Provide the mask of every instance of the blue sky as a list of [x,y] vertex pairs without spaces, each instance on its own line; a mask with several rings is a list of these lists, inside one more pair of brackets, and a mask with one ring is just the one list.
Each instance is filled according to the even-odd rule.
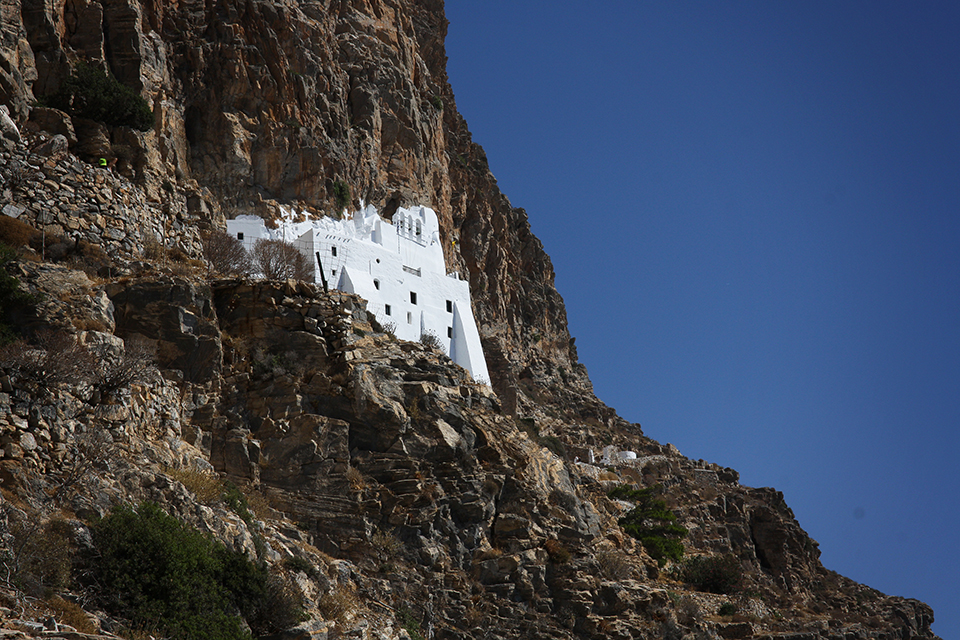
[[890,594],[919,598],[935,607],[935,631],[944,638],[960,638],[960,303],[960,4],[951,1],[609,2],[447,0],[449,74],[457,102],[503,191],[515,206],[524,207],[555,266],[571,329],[599,397],[660,442],[673,442],[685,455],[737,468],[745,485],[777,487],[821,548],[824,566]]

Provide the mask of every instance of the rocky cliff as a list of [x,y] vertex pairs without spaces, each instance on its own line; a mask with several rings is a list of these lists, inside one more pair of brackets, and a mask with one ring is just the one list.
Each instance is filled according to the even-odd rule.
[[[830,572],[778,492],[740,486],[735,471],[685,457],[648,439],[596,399],[575,351],[548,259],[521,210],[504,198],[460,115],[445,75],[443,3],[424,0],[180,3],[119,1],[48,3],[10,0],[1,5],[0,101],[9,112],[1,154],[4,241],[19,250],[5,272],[22,296],[4,287],[4,322],[25,338],[0,353],[0,504],[4,567],[0,592],[6,634],[60,636],[149,633],[113,609],[96,582],[95,523],[121,505],[149,501],[268,567],[307,621],[252,627],[277,637],[480,638],[554,637],[713,638],[933,638],[931,609],[918,601],[889,597]],[[283,204],[320,216],[364,200],[389,214],[400,205],[427,204],[438,212],[449,265],[468,276],[494,388],[477,384],[447,358],[423,345],[398,341],[365,312],[363,300],[299,283],[212,279],[202,256],[202,235],[239,212],[275,217]],[[43,108],[81,61],[110,72],[149,101],[156,121],[147,133]],[[695,562],[666,558],[621,526],[634,505],[609,493],[624,485],[651,490],[686,532],[686,556],[717,561],[709,567],[736,583],[710,582]],[[606,445],[635,452],[638,458],[600,466],[573,462]],[[56,562],[55,548],[77,548],[76,558]],[[91,166],[100,157],[117,163],[109,169]]]

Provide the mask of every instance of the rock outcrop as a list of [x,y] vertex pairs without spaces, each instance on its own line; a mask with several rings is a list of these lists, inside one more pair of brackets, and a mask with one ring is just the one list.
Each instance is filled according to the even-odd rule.
[[[89,549],[91,523],[123,504],[154,501],[176,517],[271,567],[310,618],[277,638],[648,638],[933,639],[931,608],[914,600],[889,597],[828,571],[819,563],[819,552],[776,490],[742,487],[734,470],[687,458],[650,440],[596,399],[569,332],[549,260],[525,217],[502,193],[457,109],[445,72],[443,5],[437,0],[225,0],[215,4],[10,0],[0,3],[0,103],[8,107],[0,141],[2,233],[19,250],[6,269],[2,321],[27,339],[0,349],[0,555],[9,573],[0,577],[2,636],[70,637],[127,636],[124,620],[100,610],[95,587],[47,570],[57,548]],[[422,344],[398,341],[366,313],[363,300],[303,283],[215,279],[202,258],[202,235],[238,212],[274,217],[282,204],[315,215],[338,215],[348,189],[352,206],[368,201],[388,216],[400,205],[425,204],[438,211],[448,267],[468,276],[493,388],[477,384],[445,356]],[[738,590],[717,595],[626,533],[619,523],[632,506],[607,495],[622,484],[652,489],[685,529],[686,555],[723,559],[743,573]],[[57,91],[79,60],[108,71],[152,104],[156,126],[146,133],[72,116],[34,102]],[[574,462],[607,445],[638,454],[603,466]],[[52,543],[40,552],[30,541],[49,529]]]
[[[441,1],[350,0],[304,3],[232,0],[215,5],[124,2],[86,3],[4,5],[4,81],[0,81],[0,99],[30,126],[66,136],[74,153],[84,159],[119,158],[117,169],[143,186],[146,203],[130,203],[138,210],[159,208],[161,224],[143,225],[125,209],[112,220],[129,220],[137,230],[167,244],[180,240],[177,221],[189,228],[206,227],[219,212],[275,215],[280,203],[316,213],[335,214],[336,186],[349,187],[353,207],[361,201],[376,205],[387,217],[400,205],[427,204],[439,213],[449,266],[469,276],[488,360],[495,369],[494,386],[510,411],[532,412],[528,398],[570,396],[558,404],[574,412],[579,404],[602,423],[614,420],[614,413],[596,402],[567,330],[563,303],[553,286],[553,270],[522,209],[513,208],[499,190],[481,148],[473,142],[447,81],[443,41],[447,30]],[[155,110],[155,130],[144,133],[30,108],[32,101],[55,92],[78,59],[101,67],[143,94]],[[126,199],[106,190],[96,214],[125,205]],[[48,176],[54,184],[84,174],[77,169],[68,176]],[[19,202],[38,202],[43,195],[26,193]],[[107,228],[119,240],[130,230]]]

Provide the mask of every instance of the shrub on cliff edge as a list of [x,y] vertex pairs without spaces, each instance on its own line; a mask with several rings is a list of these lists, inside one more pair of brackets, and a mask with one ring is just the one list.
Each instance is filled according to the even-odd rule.
[[238,610],[256,634],[274,633],[300,620],[300,609],[291,590],[262,564],[253,563],[243,554],[229,549],[219,542],[169,516],[157,504],[143,503],[136,508],[120,507],[93,527],[94,544],[98,553],[91,562],[103,605],[113,613],[128,618],[137,628],[161,630],[168,637],[186,640],[237,640],[251,637],[237,613]]
[[131,127],[140,131],[148,131],[154,126],[154,114],[149,104],[139,93],[123,84],[119,80],[96,67],[80,61],[72,70],[70,75],[55,94],[44,98],[44,102],[50,106],[80,117],[110,125]]
[[632,501],[637,505],[618,521],[624,531],[640,541],[649,555],[656,560],[660,566],[665,565],[667,559],[680,560],[684,552],[684,546],[680,539],[687,534],[687,529],[675,523],[676,515],[668,509],[665,502],[654,497],[655,488],[635,490],[624,484],[610,491],[607,496],[613,499],[620,499]]

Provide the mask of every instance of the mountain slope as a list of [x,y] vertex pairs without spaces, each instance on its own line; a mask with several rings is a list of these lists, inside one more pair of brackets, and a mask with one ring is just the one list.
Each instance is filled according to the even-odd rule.
[[[883,595],[824,570],[817,549],[775,490],[741,487],[735,471],[692,460],[649,440],[596,399],[573,345],[549,260],[521,210],[510,206],[458,112],[444,69],[445,20],[441,2],[355,1],[303,3],[226,1],[218,3],[3,4],[0,97],[21,125],[23,139],[10,132],[3,155],[5,214],[46,234],[8,268],[39,301],[13,320],[28,337],[77,335],[84,347],[47,343],[51,365],[94,351],[102,361],[119,361],[142,338],[154,349],[157,367],[107,390],[89,369],[55,380],[34,374],[17,353],[4,353],[4,540],[24,581],[32,567],[14,552],[28,522],[68,521],[81,542],[92,520],[120,504],[149,500],[266,563],[291,582],[312,621],[299,634],[460,637],[696,637],[931,638],[929,606]],[[308,284],[207,281],[200,235],[240,212],[275,217],[283,204],[314,213],[337,214],[348,186],[348,206],[375,203],[386,217],[401,204],[426,204],[438,211],[448,264],[469,277],[495,395],[429,348],[393,340],[350,295],[325,296]],[[630,507],[606,495],[622,483],[655,488],[685,529],[688,554],[735,558],[746,574],[737,594],[721,596],[690,588],[617,524]],[[30,106],[34,99],[54,94],[79,59],[104,68],[149,99],[156,127],[144,133]],[[212,471],[239,484],[262,504],[255,517],[243,518],[216,494],[201,498],[196,475]],[[42,617],[49,596],[7,579],[7,617]],[[572,463],[607,445],[637,453],[637,462],[604,467]],[[123,615],[100,610],[99,629],[119,633]],[[116,158],[116,172],[87,165],[87,161]],[[101,606],[89,584],[83,602]],[[84,584],[64,583],[55,588],[78,591]],[[738,615],[717,615],[728,602]]]

